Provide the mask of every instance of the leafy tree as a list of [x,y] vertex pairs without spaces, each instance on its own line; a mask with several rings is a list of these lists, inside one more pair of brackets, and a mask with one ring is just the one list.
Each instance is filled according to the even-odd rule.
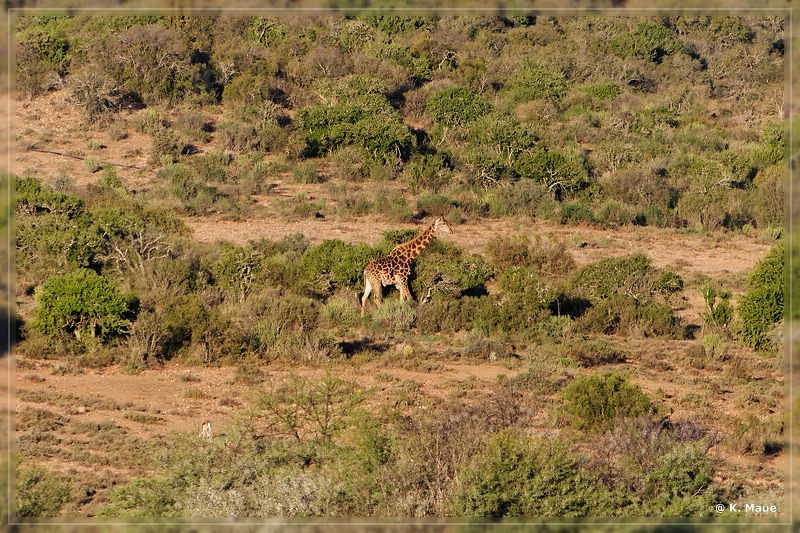
[[16,259],[19,273],[35,282],[42,281],[56,273],[60,273],[79,267],[89,267],[97,262],[98,255],[102,253],[103,239],[92,226],[92,221],[82,199],[43,187],[39,181],[33,178],[25,178],[16,181]]
[[39,288],[37,296],[39,306],[36,314],[35,327],[44,334],[53,337],[63,334],[74,334],[80,340],[84,334],[104,342],[126,333],[130,324],[136,300],[132,295],[125,295],[104,277],[89,269],[82,268],[68,274],[53,277]]
[[618,258],[609,258],[583,267],[572,277],[572,286],[581,288],[594,298],[599,299],[610,298],[613,294],[620,293],[630,297],[639,302],[646,303],[657,294],[665,295],[681,290],[683,286],[683,279],[670,271],[655,268],[648,257],[642,254],[633,254]]

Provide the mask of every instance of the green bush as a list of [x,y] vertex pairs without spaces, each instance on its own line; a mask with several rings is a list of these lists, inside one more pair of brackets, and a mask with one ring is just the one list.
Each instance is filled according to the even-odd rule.
[[333,294],[337,288],[350,288],[360,290],[363,282],[363,271],[369,261],[378,257],[378,253],[366,244],[355,245],[343,242],[338,240],[326,240],[322,243],[305,251],[300,259],[299,266],[301,283],[308,289],[321,294]]
[[684,338],[685,332],[681,326],[680,321],[673,313],[670,305],[654,301],[642,302],[623,294],[615,294],[605,299],[593,301],[592,306],[576,319],[576,326],[578,330],[590,333],[613,334],[617,333],[635,336],[654,337],[665,337],[679,339]]
[[417,313],[413,307],[407,302],[396,299],[388,299],[372,314],[373,321],[378,327],[395,332],[400,332],[407,331],[415,324]]
[[262,254],[249,246],[240,247],[227,244],[224,244],[220,253],[220,258],[213,264],[211,269],[217,284],[225,290],[233,294],[239,303],[243,302],[251,292],[264,266],[264,258]]
[[469,329],[474,319],[475,301],[479,298],[456,298],[444,296],[433,298],[417,308],[416,326],[419,332],[424,334],[433,333],[453,333],[464,330]]
[[508,237],[502,236],[497,236],[490,239],[485,246],[485,250],[490,259],[495,266],[504,270],[513,266],[522,267],[530,266],[533,264],[531,254],[529,247],[529,239],[527,235],[523,234],[519,234]]
[[343,102],[335,106],[312,105],[299,109],[298,120],[300,127],[305,134],[305,146],[304,154],[308,157],[324,155],[342,146],[353,145],[361,146],[369,155],[380,159],[397,156],[407,158],[414,144],[414,138],[398,113],[382,95],[371,94]]
[[667,517],[708,516],[712,514],[711,506],[718,501],[718,495],[713,487],[713,468],[701,446],[694,446],[677,447],[660,457],[652,471],[647,476],[646,497],[649,503],[647,515],[655,515]]
[[411,191],[417,193],[427,190],[437,192],[449,184],[452,176],[452,166],[449,156],[443,153],[438,153],[434,154],[413,154],[404,168],[404,175],[409,184]]
[[581,88],[589,95],[600,100],[606,100],[611,99],[621,94],[622,92],[618,85],[611,83],[597,83],[599,84],[588,85]]
[[180,142],[175,132],[168,128],[163,127],[155,130],[152,134],[150,163],[153,165],[164,165],[165,163],[172,163],[176,162],[183,151],[184,147]]
[[53,337],[63,334],[74,335],[79,339],[84,335],[106,341],[125,334],[128,330],[136,303],[135,296],[123,294],[109,281],[92,270],[81,268],[67,275],[53,277],[40,287],[37,293],[38,307],[34,326],[44,334]]
[[316,163],[313,161],[306,161],[296,166],[293,172],[293,176],[296,182],[304,184],[312,184],[321,183],[323,180],[322,176],[319,174]]
[[561,224],[580,224],[593,223],[596,219],[591,208],[580,202],[570,202],[561,204]]
[[770,330],[776,323],[781,321],[784,315],[785,281],[786,277],[785,254],[785,245],[782,243],[772,249],[766,257],[757,263],[747,282],[747,289],[741,300],[738,311],[739,319],[737,334],[744,344],[758,350],[769,349],[774,345],[768,334]]
[[536,182],[530,179],[521,179],[512,184],[494,189],[487,192],[483,199],[492,215],[501,217],[510,215],[539,216],[549,217],[549,212],[559,205],[553,198],[553,196],[544,184]]
[[577,150],[550,150],[545,149],[523,154],[514,161],[513,168],[514,172],[521,178],[527,178],[546,186],[553,197],[559,200],[584,188],[589,184],[589,163]]
[[524,102],[539,99],[559,100],[565,96],[570,86],[570,80],[561,70],[541,64],[529,62],[515,70],[508,78],[505,88],[515,102]]
[[455,127],[466,125],[491,112],[492,106],[480,96],[474,93],[470,89],[462,87],[454,87],[439,91],[430,96],[427,102],[427,111],[434,121],[448,126]]
[[348,296],[346,293],[339,296],[335,295],[327,300],[323,306],[320,313],[320,322],[323,327],[331,328],[343,333],[350,331],[352,327],[357,325],[360,321],[359,308],[356,297]]
[[661,24],[649,23],[641,23],[631,32],[621,32],[610,40],[608,47],[609,51],[623,58],[634,57],[646,60],[655,63],[661,63],[664,57],[683,50],[683,45],[670,29]]
[[583,367],[588,367],[625,362],[626,358],[624,353],[614,347],[606,341],[601,339],[584,341],[583,340],[567,343],[564,348],[567,352],[570,358],[574,360]]
[[[731,302],[731,295],[730,291],[723,291],[718,294],[716,289],[711,285],[705,285],[701,291],[706,305],[706,309],[702,316],[707,326],[713,331],[728,332],[730,324],[733,318],[734,311]],[[716,300],[719,295],[719,301]]]
[[633,254],[617,258],[609,258],[583,267],[576,272],[571,279],[572,287],[580,289],[597,300],[609,298],[616,294],[626,295],[641,303],[647,303],[656,295],[664,296],[679,291],[683,288],[683,279],[671,272],[653,267],[650,259],[642,254]]
[[453,244],[435,238],[413,265],[410,286],[411,291],[419,299],[431,292],[442,291],[453,295],[470,294],[479,294],[485,292],[485,284],[496,274],[493,266],[477,254],[468,254]]
[[514,430],[504,430],[492,436],[485,446],[461,475],[459,485],[451,500],[453,515],[480,517],[528,516],[533,517],[568,517],[598,515],[603,514],[608,492],[603,485],[582,472],[579,460],[563,445],[554,445],[536,441]]
[[618,416],[635,417],[655,411],[655,406],[644,392],[636,385],[629,382],[624,376],[613,371],[579,377],[568,385],[564,391],[565,412],[569,415],[578,429],[597,431],[610,428]]
[[42,466],[34,465],[20,470],[16,477],[15,503],[16,507],[16,516],[20,518],[50,518],[58,516],[60,511],[72,498],[72,490],[70,482],[51,472]]

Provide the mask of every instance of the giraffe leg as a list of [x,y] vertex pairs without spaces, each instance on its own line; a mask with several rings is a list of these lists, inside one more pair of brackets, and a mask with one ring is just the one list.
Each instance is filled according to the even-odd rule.
[[400,293],[400,300],[402,301],[406,300],[413,301],[413,298],[407,285],[407,280],[402,278],[397,277],[395,285],[398,289]]
[[361,300],[361,316],[363,317],[365,314],[365,307],[368,300],[369,296],[373,289],[372,285],[370,282],[369,277],[365,270],[364,276],[365,288],[364,293]]

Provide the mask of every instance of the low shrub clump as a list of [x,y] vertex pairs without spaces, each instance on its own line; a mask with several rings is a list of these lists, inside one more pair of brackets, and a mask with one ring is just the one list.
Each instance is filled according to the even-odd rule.
[[565,411],[578,429],[594,431],[608,429],[619,416],[635,417],[655,411],[655,407],[650,399],[638,386],[629,382],[623,375],[613,372],[598,373],[581,377],[569,384],[564,391]]

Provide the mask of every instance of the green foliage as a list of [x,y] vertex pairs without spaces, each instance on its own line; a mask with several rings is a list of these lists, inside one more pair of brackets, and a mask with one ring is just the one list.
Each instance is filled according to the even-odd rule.
[[563,203],[561,206],[561,213],[560,222],[563,224],[592,224],[596,219],[592,209],[581,202],[577,201],[575,202]]
[[507,80],[505,88],[514,102],[523,102],[540,99],[559,100],[565,96],[570,86],[570,80],[561,70],[538,63],[529,62],[514,71]]
[[34,465],[20,469],[16,477],[15,501],[16,509],[15,516],[22,518],[50,518],[58,516],[60,511],[72,498],[72,487],[69,481],[39,465]]
[[453,127],[463,126],[478,119],[492,111],[492,106],[481,97],[467,88],[461,87],[454,87],[439,91],[430,96],[427,102],[427,112],[436,122]]
[[385,81],[373,76],[364,74],[348,75],[335,79],[320,79],[315,83],[317,92],[322,96],[326,98],[336,99],[341,101],[367,95],[384,95],[388,93],[389,89]]
[[785,159],[786,155],[785,128],[782,123],[769,122],[764,126],[760,136],[758,148],[754,151],[753,158],[754,162],[760,167],[764,167],[782,163]]
[[506,186],[488,191],[483,199],[488,205],[489,212],[496,216],[523,215],[528,216],[546,216],[551,209],[558,205],[544,185],[528,179],[523,179]]
[[578,320],[579,327],[596,333],[611,333],[618,332],[648,336],[665,336],[680,338],[684,335],[679,321],[672,312],[671,305],[657,301],[683,289],[683,280],[675,273],[653,267],[649,258],[640,253],[627,256],[605,259],[583,267],[570,278],[570,285],[589,297],[592,305]]
[[581,87],[585,92],[592,97],[602,101],[614,98],[622,93],[622,91],[619,86],[613,83],[597,83],[599,84],[588,85]]
[[[718,294],[715,288],[711,285],[705,285],[701,291],[706,305],[706,310],[702,315],[708,327],[715,331],[728,332],[730,324],[733,318],[733,307],[731,303],[731,295],[730,291],[723,291]],[[720,299],[718,303],[717,299],[718,295]]]
[[647,302],[656,294],[666,295],[681,290],[684,284],[680,277],[671,272],[653,267],[650,259],[642,254],[633,254],[617,258],[609,258],[583,267],[575,273],[571,280],[572,286],[581,289],[594,298],[599,299],[608,298],[615,294],[621,294],[629,296],[638,302]]
[[754,33],[747,25],[741,17],[727,16],[715,16],[710,18],[708,28],[714,33],[716,38],[725,43],[730,44],[738,42],[744,43],[749,42],[753,39]]
[[[156,173],[159,177],[168,181],[170,193],[180,200],[188,213],[197,215],[209,212],[214,208],[219,208],[223,200],[228,200],[216,187],[211,186],[200,180],[191,167],[180,163],[166,165]],[[231,202],[230,207],[236,210],[236,204]]]
[[103,508],[97,515],[104,517],[129,518],[149,518],[156,517],[173,518],[181,516],[181,512],[177,505],[177,501],[180,490],[176,480],[153,478],[135,478],[126,484],[116,487],[110,491],[109,498],[112,502]]
[[578,378],[567,386],[564,391],[565,412],[571,417],[576,427],[583,430],[590,430],[594,431],[608,429],[619,416],[635,417],[653,412],[656,408],[646,394],[636,385],[629,382],[624,376],[614,372],[605,372],[583,376]]
[[485,291],[485,284],[495,275],[495,270],[492,265],[476,254],[469,255],[461,249],[452,244],[436,239],[429,245],[413,266],[410,287],[412,292],[419,299],[430,293],[440,291],[454,295],[458,295],[466,293],[479,294]]
[[302,108],[298,113],[298,120],[305,137],[306,146],[304,154],[310,157],[324,155],[340,146],[353,145],[361,146],[371,156],[381,158],[399,156],[404,158],[409,155],[414,142],[414,138],[398,113],[391,106],[383,95],[372,94],[345,101],[334,106],[313,105]]
[[773,347],[773,343],[768,334],[771,328],[784,317],[785,282],[786,276],[785,253],[785,245],[782,243],[772,249],[766,257],[757,263],[747,282],[747,288],[745,294],[741,299],[738,311],[740,322],[737,329],[738,336],[743,343],[757,350],[769,349]]
[[29,48],[37,59],[52,67],[59,76],[65,75],[69,69],[73,53],[68,34],[68,20],[63,17],[31,17],[26,22],[23,29],[16,34],[17,44],[22,48]]
[[452,333],[470,329],[475,318],[474,314],[481,301],[488,297],[472,298],[455,298],[445,296],[431,299],[423,305],[418,306],[415,324],[419,332],[424,334],[433,333]]
[[184,148],[174,131],[165,127],[155,129],[152,134],[150,163],[155,166],[167,163],[173,163],[178,160]]
[[264,258],[262,254],[249,246],[240,247],[224,244],[220,253],[220,257],[212,266],[212,272],[217,283],[225,290],[234,294],[240,304],[252,291],[257,278],[264,266]]
[[522,154],[532,151],[539,142],[539,137],[530,124],[520,124],[512,117],[500,112],[493,112],[477,119],[470,125],[469,140],[471,144],[488,149],[491,154],[506,165],[511,165]]
[[529,239],[527,235],[523,234],[518,234],[509,237],[501,236],[496,236],[490,239],[485,246],[485,250],[494,265],[503,270],[507,269],[513,266],[524,267],[532,265],[532,259],[529,247]]
[[53,337],[63,334],[75,335],[79,340],[83,334],[106,341],[126,333],[130,324],[130,320],[135,301],[134,297],[122,293],[108,280],[91,270],[82,268],[68,274],[51,278],[37,292],[38,307],[36,315],[35,327],[44,334]]
[[355,383],[335,377],[327,371],[319,380],[313,380],[291,373],[287,382],[275,390],[262,392],[255,403],[260,415],[273,422],[286,437],[292,438],[298,442],[316,441],[330,446],[339,434],[355,421],[356,408],[367,399],[366,391]]
[[81,199],[43,187],[38,179],[34,178],[17,179],[15,184],[16,204],[16,215],[21,217],[46,213],[64,215],[69,218],[75,218],[84,212],[84,205]]
[[38,179],[27,178],[16,181],[16,259],[19,275],[36,282],[40,282],[55,274],[60,274],[76,268],[93,266],[102,252],[102,238],[92,226],[92,221],[81,199],[42,187]]
[[319,174],[316,163],[312,161],[307,161],[298,165],[293,172],[294,179],[299,183],[308,184],[321,183],[323,179],[321,175]]
[[582,472],[579,461],[563,446],[554,446],[536,441],[514,430],[504,430],[492,436],[486,445],[463,474],[459,488],[452,500],[453,514],[461,516],[488,517],[523,516],[556,517],[584,516],[602,513],[600,506],[608,494],[604,487]]
[[407,331],[414,325],[417,314],[414,308],[407,302],[394,299],[388,299],[374,312],[372,317],[375,324],[382,329],[397,332]]
[[575,150],[550,150],[544,149],[521,155],[514,163],[512,168],[519,177],[531,179],[546,186],[556,199],[561,199],[564,195],[571,194],[587,186],[589,182],[589,163],[582,155]]
[[193,78],[199,65],[192,65],[191,56],[186,38],[179,29],[167,28],[159,24],[134,25],[120,32],[106,34],[102,53],[112,52],[113,58],[103,58],[102,63],[107,73],[130,91],[140,95],[147,101],[159,101],[176,102],[195,91],[203,90],[203,84],[193,84]]
[[683,45],[670,29],[661,24],[651,23],[641,23],[631,32],[621,32],[610,40],[608,50],[622,58],[635,57],[655,63],[661,63],[664,57],[683,50]]
[[412,192],[417,193],[426,190],[437,192],[443,188],[450,182],[452,175],[452,164],[448,155],[443,153],[419,155],[415,153],[404,167],[404,173],[409,183]]
[[708,516],[711,507],[717,500],[712,487],[713,469],[708,459],[698,445],[679,448],[677,447],[659,458],[654,468],[647,476],[648,485],[647,490],[651,509],[661,516]]
[[299,267],[301,283],[308,289],[321,294],[332,294],[338,288],[347,288],[360,289],[363,271],[369,261],[377,258],[379,254],[369,246],[364,244],[355,245],[336,240],[326,240],[322,243],[305,251],[300,259]]

